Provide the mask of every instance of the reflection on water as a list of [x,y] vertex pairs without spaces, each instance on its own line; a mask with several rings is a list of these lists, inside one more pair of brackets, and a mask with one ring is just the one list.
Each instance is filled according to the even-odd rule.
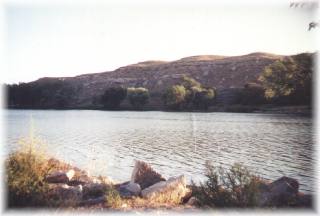
[[205,162],[209,160],[217,165],[228,166],[236,162],[242,163],[254,172],[268,179],[274,179],[284,175],[297,178],[301,184],[302,191],[313,191],[314,172],[313,167],[313,153],[312,120],[307,117],[284,115],[229,113],[179,113],[157,112],[130,112],[120,111],[116,112],[98,111],[56,111],[8,110],[6,114],[7,120],[7,141],[9,150],[15,149],[18,138],[27,136],[30,125],[30,115],[32,117],[36,134],[47,142],[50,154],[85,169],[89,169],[92,173],[107,175],[117,180],[129,180],[135,159],[143,160],[149,162],[161,173],[166,177],[184,173],[189,180],[199,181],[206,179],[203,175]]

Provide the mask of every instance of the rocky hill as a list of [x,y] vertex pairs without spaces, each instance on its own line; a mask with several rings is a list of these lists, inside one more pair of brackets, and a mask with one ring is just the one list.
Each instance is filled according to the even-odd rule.
[[[161,106],[161,95],[167,87],[180,82],[182,76],[187,75],[202,83],[204,86],[216,88],[219,96],[219,92],[224,92],[222,95],[228,94],[228,90],[243,88],[246,83],[252,82],[256,81],[263,68],[278,59],[286,56],[277,55],[266,53],[251,53],[251,54],[240,56],[228,56],[206,55],[188,57],[178,60],[169,62],[163,61],[147,61],[122,67],[112,71],[80,75],[75,77],[43,78],[33,82],[45,85],[50,82],[61,81],[71,88],[76,93],[69,97],[69,108],[94,107],[94,98],[98,98],[104,92],[106,88],[117,86],[132,87],[144,87],[149,89],[151,97],[148,106],[152,108]],[[124,102],[122,106],[126,106],[127,102]]]

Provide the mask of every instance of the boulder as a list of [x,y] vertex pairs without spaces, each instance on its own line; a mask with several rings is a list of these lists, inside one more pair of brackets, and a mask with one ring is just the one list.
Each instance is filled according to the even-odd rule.
[[83,197],[86,198],[95,198],[104,195],[105,191],[108,189],[108,185],[104,184],[94,183],[88,183],[83,186]]
[[75,173],[75,171],[74,170],[70,170],[66,172],[60,171],[56,171],[52,173],[46,177],[46,181],[49,183],[68,183],[73,177]]
[[145,189],[141,192],[143,198],[151,200],[156,200],[160,202],[162,201],[165,202],[179,202],[185,197],[188,192],[188,190],[186,186],[186,179],[184,175],[180,175],[182,176],[169,178],[167,181],[162,181],[155,184]]
[[164,178],[158,173],[152,169],[150,165],[142,161],[136,161],[135,164],[135,166],[132,173],[131,180],[132,183],[136,183],[139,184],[142,190],[161,181],[165,181],[165,178]]
[[55,185],[51,187],[49,191],[48,196],[54,200],[55,200],[59,201],[61,205],[69,206],[72,205],[77,205],[82,199],[82,187],[81,185],[73,187],[66,184],[55,184]]
[[297,194],[299,190],[299,182],[295,179],[287,177],[286,178],[285,176],[278,179],[270,184],[270,191],[275,194]]
[[135,196],[139,196],[139,195],[141,191],[140,185],[136,183],[129,182],[128,184],[124,184],[119,187],[119,192],[121,197],[128,197]]
[[280,207],[283,206],[285,207],[289,206],[296,205],[297,201],[299,188],[299,184],[298,181],[292,178],[286,177],[282,177],[267,185],[260,189],[260,193],[259,204],[261,206],[276,206]]

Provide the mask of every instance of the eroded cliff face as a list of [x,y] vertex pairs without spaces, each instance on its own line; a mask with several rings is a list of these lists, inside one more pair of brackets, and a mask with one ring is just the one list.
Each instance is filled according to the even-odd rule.
[[[285,56],[276,55],[264,53],[253,53],[248,55],[238,56],[220,56],[208,55],[188,57],[175,61],[168,62],[162,61],[148,61],[122,67],[110,72],[106,72],[90,74],[86,74],[74,77],[54,78],[42,78],[34,82],[46,82],[54,80],[60,80],[74,90],[74,95],[69,97],[69,107],[73,108],[88,107],[94,107],[94,98],[98,98],[107,88],[116,86],[131,87],[143,87],[148,88],[151,96],[148,107],[162,107],[161,95],[169,86],[179,83],[183,74],[192,77],[203,84],[204,86],[215,87],[219,93],[220,90],[242,88],[246,83],[256,81],[263,68],[278,59],[285,57]],[[128,105],[126,100],[122,105],[124,107]]]

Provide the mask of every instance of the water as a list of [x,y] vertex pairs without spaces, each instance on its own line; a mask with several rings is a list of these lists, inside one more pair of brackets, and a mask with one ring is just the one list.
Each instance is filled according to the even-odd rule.
[[284,175],[298,179],[300,183],[301,190],[305,192],[314,192],[314,152],[312,128],[312,118],[306,117],[289,115],[228,113],[180,113],[158,112],[135,112],[119,111],[115,112],[74,110],[68,111],[6,110],[7,150],[11,151],[17,147],[17,143],[20,138],[29,136],[31,115],[35,134],[47,143],[47,150],[51,155],[84,169],[88,170],[95,175],[102,174],[119,181],[129,180],[135,159],[141,160],[151,163],[156,170],[167,177],[185,174],[188,180],[200,181],[205,179],[204,175],[205,170],[204,165],[207,160],[211,161],[216,165],[229,166],[236,162],[243,163],[253,172],[267,179],[275,179]]

